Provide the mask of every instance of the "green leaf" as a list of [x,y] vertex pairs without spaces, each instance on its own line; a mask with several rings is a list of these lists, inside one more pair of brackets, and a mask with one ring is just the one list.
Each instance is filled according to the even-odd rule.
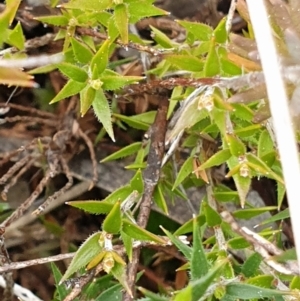
[[173,190],[185,180],[187,176],[193,172],[193,164],[194,156],[190,156],[183,164],[179,171],[174,184],[172,188],[172,190]]
[[106,68],[108,64],[108,60],[109,48],[111,44],[111,42],[110,40],[106,40],[101,46],[97,52],[93,57],[90,65],[93,75],[93,79],[97,79],[103,72]]
[[147,17],[163,15],[169,14],[165,11],[153,5],[147,0],[126,0],[126,4],[127,2],[129,4],[128,9],[128,13],[130,18],[130,22],[128,22],[133,24],[142,19]]
[[223,261],[220,261],[212,267],[206,275],[195,281],[191,281],[188,286],[179,292],[176,296],[174,300],[176,301],[180,301],[187,300],[182,298],[186,293],[186,291],[188,291],[192,290],[192,297],[191,301],[196,301],[200,299],[205,293],[211,284],[215,281],[222,270],[226,262],[226,260],[221,260]]
[[111,0],[100,0],[102,1],[96,0],[88,0],[90,1],[82,0],[72,0],[74,1],[70,1],[67,3],[61,4],[62,7],[75,9],[84,10],[101,11],[112,8],[113,3],[112,2]]
[[73,51],[75,58],[78,62],[83,64],[87,64],[92,60],[93,56],[93,54],[89,47],[87,46],[83,43],[73,38],[71,38],[71,42]]
[[244,263],[241,268],[241,271],[246,278],[251,277],[257,274],[257,272],[259,269],[260,263],[262,262],[262,258],[261,255],[255,252],[256,253],[254,253],[248,257]]
[[190,261],[192,257],[192,248],[183,243],[183,242],[168,231],[161,226],[160,227],[167,236],[171,241],[179,250],[179,251],[183,253],[183,255],[188,259],[186,260]]
[[213,33],[213,28],[205,24],[201,23],[192,22],[188,21],[177,20],[178,23],[185,28],[188,32],[192,33],[195,37],[197,39],[200,41],[208,41],[210,40]]
[[151,301],[169,301],[169,298],[162,296],[161,295],[157,293],[152,293],[154,292],[144,289],[146,288],[138,287],[138,290],[142,292],[146,297],[150,298]]
[[113,206],[113,204],[109,202],[105,201],[91,200],[82,200],[84,201],[79,200],[77,201],[72,201],[66,202],[66,204],[76,208],[81,209],[89,213],[94,214],[107,214],[112,210]]
[[24,48],[25,39],[20,22],[18,22],[14,29],[10,31],[6,42],[13,46],[14,46],[20,50],[23,50]]
[[163,191],[163,184],[159,182],[155,189],[153,194],[153,198],[155,203],[158,207],[159,208],[167,215],[169,214],[168,212],[168,208],[165,197]]
[[61,100],[69,97],[79,93],[79,92],[85,88],[86,84],[87,83],[81,83],[70,79],[62,89],[50,102],[50,104],[56,103],[57,102]]
[[152,31],[151,37],[153,38],[155,42],[164,48],[169,49],[169,48],[173,48],[173,43],[166,34],[165,34],[159,30],[154,27],[150,25],[150,27]]
[[234,297],[238,299],[248,300],[252,299],[273,298],[277,296],[289,295],[288,294],[287,292],[279,291],[271,289],[264,288],[247,284],[239,283],[231,283],[226,286],[226,293],[229,295]]
[[102,300],[109,301],[122,301],[122,285],[120,284],[116,284],[104,290],[95,300],[96,301],[104,301]]
[[56,287],[56,291],[60,299],[62,300],[67,296],[68,292],[68,291],[64,285],[60,285],[58,284],[60,281],[62,277],[62,275],[60,271],[56,265],[52,262],[51,263],[51,270],[55,280]]
[[121,37],[121,39],[124,44],[128,44],[128,19],[129,17],[127,4],[126,3],[123,3],[116,5],[114,11],[114,16],[116,27],[117,27]]
[[286,208],[286,209],[265,220],[259,224],[258,224],[259,226],[264,225],[270,223],[271,223],[282,220],[289,218],[290,218],[289,208]]
[[212,208],[211,208],[207,202],[203,202],[202,204],[204,209],[204,213],[206,217],[206,221],[208,226],[211,227],[219,226],[222,222],[222,219],[218,213]]
[[139,169],[134,176],[130,181],[130,185],[133,190],[133,191],[137,191],[140,194],[142,194],[144,190],[144,183],[141,170]]
[[246,147],[242,141],[236,136],[232,134],[227,134],[225,138],[228,146],[232,155],[238,157],[244,155],[246,152]]
[[112,127],[112,123],[111,112],[108,101],[106,98],[102,89],[98,89],[100,90],[96,90],[95,97],[95,98],[92,105],[96,116],[99,121],[103,124],[103,126],[112,140],[115,141],[114,135]]
[[46,16],[36,17],[35,19],[39,20],[40,22],[49,24],[57,26],[67,26],[69,24],[69,20],[66,16],[62,15],[52,15],[50,16]]
[[203,69],[204,69],[204,76],[209,77],[216,76],[220,74],[221,72],[219,56],[217,50],[216,44],[214,39],[212,39],[211,42],[210,48],[207,56],[205,62]]
[[[243,208],[246,202],[246,197],[250,189],[251,182],[251,178],[249,176],[245,177],[240,175],[239,173],[235,173],[233,176],[233,180],[234,180],[238,193],[240,200],[241,207]],[[228,166],[231,171],[238,166],[239,163],[237,158],[235,157],[231,157],[227,162]]]
[[209,265],[206,256],[202,243],[201,230],[200,232],[199,226],[197,222],[197,218],[195,216],[193,219],[193,244],[191,260],[190,262],[191,278],[192,281],[196,280],[204,276],[208,273],[209,269]]
[[223,18],[219,23],[215,29],[213,34],[217,43],[222,43],[222,44],[226,42],[228,37],[226,28],[226,24],[227,18]]
[[112,209],[109,213],[104,220],[102,225],[102,229],[108,233],[115,234],[116,234],[120,231],[122,223],[121,216],[121,212],[120,201],[117,201],[114,205]]
[[270,178],[272,178],[281,183],[282,184],[284,184],[284,181],[282,177],[271,169],[270,168],[267,164],[265,164],[262,160],[251,153],[247,153],[246,157],[248,161],[248,165],[254,170],[258,171],[258,173],[260,173]]
[[95,98],[96,92],[97,91],[93,88],[89,86],[85,87],[80,93],[80,113],[82,117],[85,115],[90,108]]
[[232,213],[235,218],[244,219],[246,219],[247,220],[264,213],[267,212],[278,209],[277,208],[277,206],[270,206],[266,207],[254,208],[245,209],[241,209],[237,210]]
[[149,126],[153,123],[156,113],[155,111],[149,111],[151,112],[144,113],[137,115],[128,117],[128,116],[118,114],[114,113],[113,114],[114,117],[124,122],[130,126],[136,129],[145,130],[145,131],[148,130]]
[[101,81],[103,82],[103,86],[102,86],[104,90],[108,90],[111,91],[119,89],[124,87],[125,85],[137,83],[139,81],[143,79],[143,77],[135,76],[121,76],[112,72],[109,73],[110,74],[105,74],[108,72],[105,71],[101,76]]
[[[177,236],[189,233],[193,231],[193,220],[195,219],[191,219],[185,223],[174,232],[174,235]],[[197,223],[200,227],[204,225],[206,221],[206,219],[204,215],[199,215],[195,218],[197,219]]]
[[229,149],[223,149],[216,153],[212,156],[205,162],[199,167],[199,170],[203,170],[211,167],[220,165],[230,159],[231,155],[231,153]]
[[[123,287],[132,298],[132,293],[129,287],[127,282],[126,271],[126,267],[123,265],[117,262],[115,262],[115,263],[112,269],[111,268],[111,273],[118,281]],[[106,299],[104,300],[106,301]]]
[[125,219],[123,219],[123,223],[122,230],[123,231],[129,236],[134,239],[144,241],[152,241],[161,244],[165,244],[165,242],[163,239],[156,235],[144,229],[143,229],[136,224],[132,223]]
[[63,62],[57,66],[60,71],[66,76],[71,79],[75,81],[83,83],[84,81],[85,83],[88,78],[88,75],[83,69],[79,67],[69,63]]
[[81,268],[87,265],[97,254],[101,252],[101,247],[99,243],[99,240],[101,232],[96,232],[87,239],[81,246],[76,253],[71,262],[60,282],[60,284]]
[[142,142],[136,142],[127,146],[112,154],[100,161],[102,163],[111,161],[126,157],[127,157],[137,152],[141,149],[142,146]]
[[248,284],[254,285],[260,287],[270,288],[273,287],[274,280],[274,276],[270,275],[257,275],[257,276],[247,279],[246,282]]
[[268,131],[266,130],[265,130],[261,132],[258,143],[257,152],[258,157],[262,159],[262,157],[271,152],[274,151],[274,144],[271,137],[270,136]]
[[168,62],[174,65],[181,70],[184,70],[194,72],[198,72],[202,70],[204,65],[202,60],[199,59],[194,56],[188,55],[177,55],[173,54],[175,55],[166,55],[165,58]]
[[132,189],[131,186],[128,185],[124,186],[123,186],[117,189],[103,200],[109,203],[116,204],[114,203],[118,200],[124,200],[132,193]]
[[126,252],[127,255],[130,262],[132,261],[133,242],[133,239],[129,236],[123,231],[121,230],[120,232],[121,238],[123,242]]

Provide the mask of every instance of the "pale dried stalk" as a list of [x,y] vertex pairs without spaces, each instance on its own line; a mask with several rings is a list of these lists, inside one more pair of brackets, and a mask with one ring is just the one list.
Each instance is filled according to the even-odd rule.
[[250,16],[256,39],[263,69],[265,77],[271,112],[273,119],[274,128],[279,150],[288,198],[292,225],[294,232],[294,237],[298,260],[300,264],[300,232],[297,230],[300,229],[300,220],[298,216],[299,208],[299,194],[300,172],[300,168],[297,148],[292,124],[292,120],[289,112],[287,95],[286,94],[280,66],[275,44],[273,39],[272,32],[268,19],[268,13],[263,0],[251,0],[247,2]]

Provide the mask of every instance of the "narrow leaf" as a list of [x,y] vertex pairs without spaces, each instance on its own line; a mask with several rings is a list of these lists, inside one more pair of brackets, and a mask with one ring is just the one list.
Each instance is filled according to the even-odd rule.
[[211,167],[220,165],[230,159],[231,155],[231,153],[229,149],[223,149],[221,150],[212,156],[198,168],[201,170],[203,170]]
[[124,44],[128,44],[128,20],[129,18],[128,13],[127,4],[123,3],[116,5],[114,11],[114,15],[116,27],[117,27],[121,37],[121,39]]
[[78,94],[86,85],[86,83],[81,83],[70,79],[62,89],[50,102],[50,104],[52,104],[76,94]]
[[96,116],[99,121],[103,124],[103,126],[112,140],[115,141],[114,135],[112,127],[111,111],[107,100],[102,89],[98,89],[95,94],[95,98],[92,105]]
[[132,223],[125,219],[123,219],[123,223],[122,230],[129,236],[134,239],[144,241],[152,241],[161,244],[165,244],[165,242],[163,239],[156,235],[144,229],[143,229],[136,224]]
[[197,222],[197,218],[195,216],[193,219],[193,243],[192,254],[190,263],[191,275],[191,280],[193,281],[198,279],[204,276],[208,273],[209,269],[209,265],[206,256],[202,243],[201,230],[200,232],[199,226]]
[[73,52],[76,60],[80,63],[85,64],[89,63],[92,59],[93,55],[92,51],[90,50],[88,46],[87,46],[83,43],[73,38],[72,37],[71,41]]
[[66,204],[71,206],[77,208],[81,209],[92,214],[107,214],[112,210],[113,206],[113,204],[109,202],[105,201],[91,200],[85,200],[83,201],[74,201],[66,202]]
[[100,161],[101,163],[106,162],[112,161],[129,156],[137,152],[141,148],[142,144],[142,142],[136,142],[127,146],[112,154]]
[[121,217],[121,212],[120,201],[117,201],[110,212],[109,213],[104,220],[102,225],[102,229],[108,233],[115,234],[116,234],[120,231],[122,222]]
[[101,247],[98,241],[100,236],[100,232],[96,232],[87,239],[81,246],[76,253],[71,262],[67,270],[62,278],[60,282],[60,284],[81,268],[87,265],[97,254],[101,252]]
[[193,172],[193,164],[194,156],[190,156],[183,164],[179,171],[174,184],[172,188],[172,190],[173,190],[185,180],[187,176]]

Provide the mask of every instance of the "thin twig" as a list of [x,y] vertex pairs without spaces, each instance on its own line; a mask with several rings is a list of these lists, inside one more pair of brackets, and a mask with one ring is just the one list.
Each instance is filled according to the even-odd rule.
[[[137,222],[140,227],[145,228],[147,224],[151,210],[152,196],[155,188],[159,180],[160,176],[162,160],[164,155],[165,147],[165,136],[167,125],[168,97],[163,96],[159,104],[158,111],[154,122],[150,131],[151,135],[150,148],[147,161],[147,166],[143,173],[144,189],[144,193],[142,197],[139,214],[137,218]],[[128,264],[127,275],[128,285],[132,293],[134,292],[135,280],[139,262],[140,248],[138,248],[133,251],[132,262]],[[123,299],[125,301],[133,300],[129,293],[125,292]]]

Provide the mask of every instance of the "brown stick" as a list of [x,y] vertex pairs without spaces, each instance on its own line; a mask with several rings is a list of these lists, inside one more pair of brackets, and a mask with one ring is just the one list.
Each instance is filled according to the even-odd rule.
[[[144,190],[140,207],[140,210],[137,218],[137,222],[140,227],[145,228],[147,224],[151,210],[152,196],[160,177],[161,165],[165,149],[165,136],[167,125],[168,98],[165,95],[159,103],[159,108],[154,122],[150,130],[151,135],[150,148],[147,161],[147,166],[143,172]],[[128,284],[131,291],[134,292],[135,283],[137,270],[138,268],[140,252],[140,248],[138,248],[133,251],[132,262],[128,264],[127,273]],[[122,300],[127,301],[132,300],[132,297],[126,291]]]

